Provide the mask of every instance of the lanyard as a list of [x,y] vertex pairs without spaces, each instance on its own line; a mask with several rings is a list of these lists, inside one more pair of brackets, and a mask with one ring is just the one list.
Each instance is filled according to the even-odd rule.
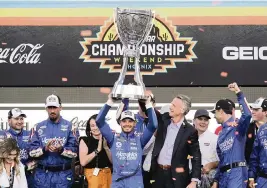
[[15,173],[15,169],[12,167],[11,166],[10,173],[10,179],[9,177],[10,188],[13,188],[14,179]]

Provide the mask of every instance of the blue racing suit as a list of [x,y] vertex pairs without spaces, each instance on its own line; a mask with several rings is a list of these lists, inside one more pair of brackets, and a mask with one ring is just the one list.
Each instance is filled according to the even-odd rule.
[[6,131],[0,131],[0,135],[1,139],[10,138],[14,138],[17,142],[20,149],[20,159],[23,164],[25,167],[25,175],[26,173],[28,187],[31,188],[33,187],[33,176],[32,171],[28,171],[27,168],[27,163],[31,162],[33,159],[28,155],[29,151],[30,144],[30,140],[34,132],[25,130],[22,129],[19,133],[14,130],[14,129],[11,128]]
[[[134,127],[134,132],[139,134],[143,134],[144,131],[147,125],[148,121],[148,119],[141,116],[139,112],[136,115],[135,113],[136,122],[135,129]],[[152,174],[148,171],[144,171],[142,167],[143,179],[143,182],[145,187],[149,188],[152,187],[150,182]],[[125,111],[129,109],[129,99],[123,99],[121,104],[123,107],[123,111]],[[142,160],[142,166],[146,158],[148,150],[147,151],[143,151]],[[141,104],[139,102],[139,107],[143,110],[141,106],[142,104],[144,108],[145,107],[145,103]],[[122,111],[119,111],[119,113],[122,113]],[[155,111],[156,113],[156,110]],[[157,113],[156,114],[157,116]]]
[[249,178],[254,178],[256,183],[257,183],[257,188],[263,188],[267,187],[267,124],[263,124],[265,125],[260,126],[255,139],[252,152],[250,156],[249,172]]
[[136,123],[135,129],[133,129],[137,132],[135,133],[143,133],[146,127],[147,126],[145,122],[145,118],[143,117],[142,117],[138,112],[135,116],[137,122]]
[[[59,121],[56,123],[48,119],[38,124],[30,146],[30,155],[33,157],[38,157],[39,159],[35,174],[34,175],[35,184],[34,187],[37,188],[71,188],[73,181],[73,175],[71,167],[72,159],[77,156],[78,144],[77,140],[75,136],[72,131],[72,124],[68,121],[60,117]],[[59,143],[63,146],[62,150],[58,152],[54,152],[46,151],[45,148],[46,144],[51,140],[55,140],[55,144]]]
[[[238,122],[237,122],[238,125],[234,127],[229,125],[236,123],[232,117],[223,123],[221,132],[219,135],[217,145],[217,151],[219,159],[220,159],[217,171],[215,177],[215,181],[219,182],[219,188],[246,188],[248,179],[247,168],[245,162],[244,150],[246,141],[246,134],[251,118],[251,113],[250,109],[242,92],[238,92],[237,95],[238,103],[239,103],[242,115]],[[231,168],[231,169],[226,171],[222,171],[223,167],[228,165],[232,167],[234,162],[236,163],[241,161],[242,167]]]
[[143,148],[151,138],[158,125],[156,115],[154,109],[151,107],[147,109],[149,121],[148,120],[148,125],[145,129],[143,134],[136,134],[134,130],[128,134],[123,132],[119,134],[114,134],[111,130],[109,125],[105,121],[105,117],[110,109],[112,107],[106,104],[101,110],[96,119],[96,123],[100,130],[103,136],[107,141],[108,145],[110,146],[113,160],[113,169],[112,184],[112,188],[143,188],[142,165],[142,158]]

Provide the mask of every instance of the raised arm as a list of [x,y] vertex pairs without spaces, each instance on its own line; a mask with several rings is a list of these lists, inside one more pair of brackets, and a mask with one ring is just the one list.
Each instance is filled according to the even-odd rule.
[[238,100],[240,107],[241,111],[241,115],[242,114],[240,119],[239,120],[237,129],[239,133],[243,136],[247,134],[246,133],[248,129],[251,119],[252,115],[251,117],[251,112],[247,102],[245,98],[243,93],[242,92],[238,92],[240,93],[237,93]]
[[96,119],[96,123],[100,131],[103,136],[107,141],[108,145],[111,147],[113,143],[114,139],[114,135],[111,130],[109,124],[105,121],[106,116],[114,102],[111,97],[111,95],[110,94],[107,102],[102,108],[98,114],[97,118]]
[[144,131],[143,135],[141,137],[141,142],[143,148],[148,142],[154,133],[158,126],[158,123],[156,114],[151,101],[151,96],[149,96],[146,102],[146,105],[148,117],[148,122],[147,126]]
[[128,98],[124,98],[121,102],[116,112],[116,119],[118,123],[119,123],[119,122],[121,115],[122,112],[128,110],[129,108],[129,99]]
[[230,91],[234,91],[236,93],[238,102],[241,110],[241,114],[242,114],[238,122],[237,130],[239,134],[239,135],[244,136],[246,133],[250,123],[251,117],[251,112],[248,104],[245,98],[243,93],[240,89],[236,83],[232,83],[231,85],[230,83],[228,87]]

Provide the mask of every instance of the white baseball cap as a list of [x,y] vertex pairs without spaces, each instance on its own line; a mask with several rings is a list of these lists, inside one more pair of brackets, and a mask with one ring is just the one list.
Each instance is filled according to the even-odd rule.
[[134,121],[137,119],[135,119],[135,115],[132,111],[126,110],[128,111],[124,111],[122,112],[120,120],[126,119],[126,118],[130,119]]
[[20,117],[19,116],[25,117],[23,118],[26,118],[26,114],[22,112],[19,108],[14,108],[8,112],[8,119]]
[[259,98],[252,104],[251,105],[250,107],[253,109],[259,109],[262,108],[265,112],[267,109],[267,99],[265,98],[261,98],[263,97]]
[[47,97],[45,106],[48,107],[53,107],[51,106],[56,107],[60,107],[61,105],[61,101],[60,101],[58,96],[51,94],[53,95],[51,95]]

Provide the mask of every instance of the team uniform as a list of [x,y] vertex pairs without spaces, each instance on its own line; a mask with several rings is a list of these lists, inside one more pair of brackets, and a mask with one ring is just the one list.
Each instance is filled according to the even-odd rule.
[[[34,175],[35,185],[36,188],[51,188],[49,187],[58,188],[70,188],[73,182],[73,175],[71,167],[72,159],[77,157],[78,148],[78,144],[76,136],[72,130],[72,124],[68,121],[60,117],[59,121],[56,123],[48,119],[38,124],[30,146],[30,156],[38,158],[38,164]],[[45,150],[46,145],[50,140],[55,140],[55,144],[59,143],[59,144],[63,145],[62,151],[58,152],[50,152]]]
[[[231,188],[235,187],[242,188],[246,188],[247,184],[248,176],[244,152],[246,140],[246,134],[251,118],[251,113],[244,96],[242,92],[238,92],[237,95],[238,102],[240,105],[242,115],[238,122],[235,121],[233,117],[232,117],[223,123],[221,133],[219,134],[217,146],[217,151],[219,159],[220,159],[218,169],[215,176],[215,180],[219,183],[219,188]],[[230,126],[237,123],[237,126]]]
[[263,124],[265,125],[260,126],[254,142],[252,153],[250,157],[249,170],[249,178],[253,178],[256,180],[257,186],[255,187],[259,188],[263,188],[267,187],[267,124]]
[[[103,136],[107,141],[110,147],[113,158],[113,169],[112,184],[112,188],[143,188],[142,165],[142,159],[143,149],[152,136],[157,127],[157,118],[154,110],[151,105],[147,110],[148,116],[148,124],[142,134],[136,133],[134,129],[131,133],[124,133],[116,134],[112,133],[109,125],[105,122],[105,118],[111,106],[110,107],[107,103],[101,110],[97,117],[96,122]],[[123,111],[125,118],[130,117],[131,119],[135,119],[135,115],[130,111]]]

